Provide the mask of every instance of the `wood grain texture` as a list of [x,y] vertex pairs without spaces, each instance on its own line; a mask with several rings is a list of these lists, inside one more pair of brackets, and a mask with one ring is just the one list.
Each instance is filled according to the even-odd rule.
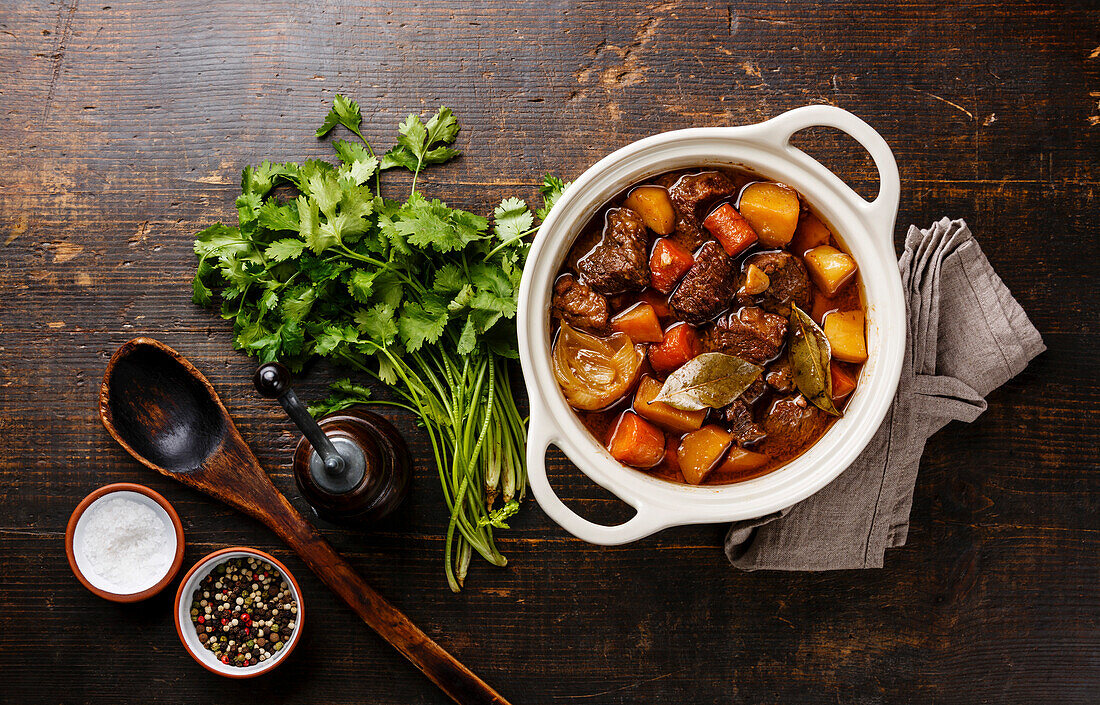
[[[420,462],[411,499],[399,515],[368,535],[328,526],[326,536],[398,608],[510,700],[529,703],[955,703],[1093,702],[1100,687],[1100,443],[1097,380],[1100,135],[1100,14],[1094,4],[1023,2],[617,2],[289,2],[29,0],[0,8],[0,432],[0,702],[302,702],[441,703],[447,700],[338,601],[261,525],[142,468],[111,441],[95,416],[99,379],[114,348],[138,334],[152,334],[188,356],[211,380],[266,469],[299,510],[289,469],[296,438],[282,412],[250,389],[254,363],[232,351],[230,330],[218,316],[189,305],[192,233],[215,220],[231,218],[239,170],[259,160],[331,156],[311,135],[336,91],[355,96],[364,108],[366,136],[387,145],[403,115],[446,103],[462,119],[464,158],[427,175],[424,191],[483,213],[504,195],[532,196],[544,171],[570,178],[613,149],[659,130],[754,122],[806,103],[834,103],[867,119],[895,149],[904,182],[897,240],[910,222],[923,226],[944,215],[967,218],[993,265],[1039,328],[1049,349],[1022,374],[989,396],[989,410],[972,425],[953,424],[932,439],[924,455],[907,547],[889,551],[884,570],[805,574],[735,573],[720,554],[721,526],[679,527],[626,547],[598,548],[568,538],[530,501],[500,543],[511,564],[503,571],[475,562],[464,594],[452,597],[440,572],[445,516],[425,441],[408,416],[392,415]],[[302,581],[312,620],[292,661],[253,683],[228,682],[199,669],[176,642],[167,594],[139,606],[110,605],[83,590],[69,571],[62,546],[65,521],[80,498],[102,483],[124,480],[146,483],[172,500],[185,524],[188,565],[215,548],[246,543],[275,553]],[[800,134],[798,143],[867,194],[875,191],[874,168],[851,141],[823,128]],[[554,484],[587,517],[625,518],[627,512],[554,455]],[[295,385],[304,399],[317,398],[333,371],[319,364]]]

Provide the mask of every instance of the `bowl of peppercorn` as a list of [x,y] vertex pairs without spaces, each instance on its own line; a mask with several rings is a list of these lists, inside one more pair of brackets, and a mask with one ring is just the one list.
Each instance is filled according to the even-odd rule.
[[175,625],[183,645],[195,660],[207,670],[231,678],[255,677],[272,669],[287,658],[299,640],[304,614],[300,588],[288,569],[279,561],[265,552],[245,547],[231,547],[211,553],[199,561],[182,580],[176,595]]

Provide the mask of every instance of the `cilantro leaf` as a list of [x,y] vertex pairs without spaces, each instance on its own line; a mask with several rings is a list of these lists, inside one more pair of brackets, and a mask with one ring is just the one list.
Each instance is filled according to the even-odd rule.
[[539,208],[536,213],[540,221],[545,220],[560,196],[573,182],[564,182],[559,178],[547,174],[544,178],[543,183],[539,188],[543,198],[544,203],[543,207]]
[[461,154],[460,151],[449,146],[454,142],[461,127],[450,109],[441,107],[427,122],[423,123],[419,115],[411,114],[399,126],[398,144],[383,155],[379,168],[385,170],[395,167],[402,167],[415,173],[426,165],[441,164]]
[[338,125],[343,125],[354,133],[358,133],[362,119],[359,104],[338,93],[334,98],[333,105],[324,119],[322,126],[315,132],[318,138],[323,137]]
[[192,280],[192,286],[193,292],[192,299],[193,303],[201,306],[205,306],[209,304],[212,297],[212,293],[202,280],[201,274],[197,273]]
[[478,331],[474,319],[470,316],[466,321],[464,325],[457,345],[456,350],[460,355],[467,355],[471,353],[475,350]]
[[526,203],[518,198],[507,198],[498,205],[493,214],[495,222],[494,233],[501,243],[510,242],[523,236],[532,228],[534,219]]
[[316,293],[313,287],[303,287],[294,295],[284,299],[281,307],[284,315],[290,321],[300,322],[309,314],[316,299]]
[[309,413],[319,418],[348,408],[357,404],[370,402],[372,393],[369,387],[352,383],[350,378],[344,378],[330,384],[331,395],[323,401],[308,406]]
[[344,164],[350,165],[358,161],[366,161],[373,158],[368,152],[364,146],[358,143],[342,140],[338,140],[332,144],[338,155]]
[[364,270],[355,270],[348,280],[348,289],[353,298],[360,303],[367,303],[370,299],[373,289],[373,282],[377,275],[377,273],[368,272]]
[[422,249],[431,248],[440,253],[446,253],[462,249],[470,243],[483,238],[487,223],[486,219],[464,211],[448,208],[446,204],[436,199],[430,202],[420,201],[415,203],[410,199],[410,204],[401,210],[400,219],[394,224],[397,232],[410,244]]
[[433,287],[433,290],[444,294],[458,292],[465,284],[465,277],[457,264],[452,262],[445,265],[436,271]]
[[269,245],[265,251],[265,257],[275,262],[281,262],[299,258],[305,248],[305,243],[300,240],[292,238],[286,238],[274,242]]
[[427,129],[418,114],[410,114],[399,126],[398,145],[404,148],[416,158],[418,162],[422,160],[427,147],[426,141],[428,136]]
[[397,327],[406,348],[410,352],[414,352],[420,349],[424,343],[434,343],[440,339],[448,321],[449,316],[445,305],[434,299],[427,299],[422,303],[405,302],[401,314],[397,322]]
[[398,334],[395,312],[395,307],[387,303],[381,303],[368,310],[361,309],[354,315],[354,320],[360,330],[372,340],[387,348],[395,339]]
[[380,170],[387,170],[396,167],[402,167],[410,171],[416,171],[418,162],[416,157],[404,147],[400,145],[396,145],[383,155],[379,167]]
[[428,146],[440,142],[450,144],[454,142],[460,130],[460,126],[452,111],[445,106],[441,106],[433,117],[429,119],[426,125],[427,138],[426,142]]

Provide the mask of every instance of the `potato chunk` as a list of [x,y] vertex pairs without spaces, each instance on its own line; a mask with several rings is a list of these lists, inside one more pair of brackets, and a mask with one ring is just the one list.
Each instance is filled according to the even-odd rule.
[[642,218],[648,228],[660,235],[669,235],[675,230],[675,215],[670,197],[667,191],[663,186],[647,185],[636,188],[630,192],[622,205],[638,213]]
[[677,454],[681,471],[686,481],[692,484],[701,484],[707,476],[720,462],[733,442],[733,438],[726,430],[714,425],[708,425],[683,437]]
[[633,408],[640,415],[650,421],[668,429],[682,433],[699,429],[708,413],[707,409],[695,411],[680,410],[666,403],[653,401],[659,394],[662,388],[662,384],[653,378],[645,375],[640,382],[634,398]]
[[739,293],[751,296],[755,296],[760,294],[767,290],[770,285],[769,277],[758,267],[754,264],[750,264],[745,273],[745,281]]
[[832,296],[845,284],[850,280],[857,270],[856,262],[851,256],[827,245],[823,245],[814,248],[804,254],[804,261],[809,273],[815,284],[828,296]]
[[798,224],[800,205],[798,194],[792,189],[782,184],[770,182],[756,182],[745,188],[738,205],[739,212],[747,220],[759,237],[759,243],[766,248],[785,247],[791,240]]
[[832,355],[835,359],[846,362],[861,363],[868,359],[865,334],[865,322],[863,312],[858,310],[828,313],[824,321],[823,329],[830,344]]
[[767,465],[772,460],[769,456],[764,454],[747,450],[743,448],[736,447],[731,449],[725,459],[719,467],[718,471],[725,474],[736,475],[742,475],[751,473]]

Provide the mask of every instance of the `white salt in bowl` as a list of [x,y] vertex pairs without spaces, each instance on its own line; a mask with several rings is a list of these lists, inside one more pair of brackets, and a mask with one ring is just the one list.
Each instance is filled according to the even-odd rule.
[[[170,503],[158,493],[144,486],[132,483],[113,483],[97,489],[82,500],[71,515],[66,529],[66,552],[70,566],[78,580],[91,592],[105,599],[117,602],[128,603],[146,599],[158,593],[174,579],[182,564],[184,549],[184,535],[182,525],[178,515]],[[86,543],[91,519],[104,503],[117,498],[126,499],[151,509],[159,525],[153,523],[154,530],[162,532],[166,540],[165,552],[172,557],[161,570],[121,584],[100,573],[86,551]]]

